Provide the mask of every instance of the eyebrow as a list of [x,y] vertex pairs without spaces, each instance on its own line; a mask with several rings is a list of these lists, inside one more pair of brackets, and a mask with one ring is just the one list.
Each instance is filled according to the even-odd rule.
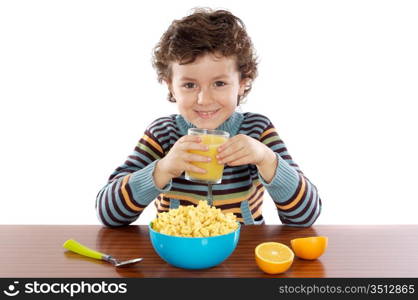
[[[230,77],[226,74],[222,74],[212,78],[211,80],[215,80],[227,77]],[[196,79],[189,77],[181,77],[180,80],[183,81],[193,81]]]

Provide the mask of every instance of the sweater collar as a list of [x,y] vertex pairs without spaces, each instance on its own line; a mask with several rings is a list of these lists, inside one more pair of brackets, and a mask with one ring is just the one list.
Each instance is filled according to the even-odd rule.
[[[219,126],[216,130],[222,130],[228,132],[230,135],[230,137],[237,135],[239,129],[244,118],[243,114],[238,112],[234,112],[226,121]],[[181,135],[187,135],[187,132],[189,128],[196,128],[196,126],[188,121],[180,114],[176,116],[176,122],[180,131]]]

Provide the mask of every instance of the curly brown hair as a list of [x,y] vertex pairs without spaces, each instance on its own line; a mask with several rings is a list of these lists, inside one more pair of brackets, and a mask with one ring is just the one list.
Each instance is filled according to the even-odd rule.
[[[213,10],[209,8],[195,8],[191,14],[179,20],[174,20],[167,30],[162,36],[158,44],[154,47],[152,63],[157,72],[159,82],[166,81],[171,83],[171,62],[177,62],[180,64],[186,64],[194,62],[197,57],[209,53],[219,53],[225,57],[236,56],[237,69],[240,73],[241,79],[249,79],[243,96],[238,98],[238,104],[246,97],[252,87],[252,81],[257,77],[257,58],[251,40],[246,31],[245,26],[241,19],[235,16],[227,10]],[[170,91],[167,98],[171,102],[176,102]]]

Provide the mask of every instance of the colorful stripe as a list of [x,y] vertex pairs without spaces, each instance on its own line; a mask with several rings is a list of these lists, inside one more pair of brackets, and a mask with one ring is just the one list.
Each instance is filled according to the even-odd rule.
[[[311,226],[320,214],[322,204],[315,186],[307,179],[289,154],[284,143],[269,119],[262,115],[251,113],[235,113],[218,129],[227,130],[233,136],[237,134],[244,134],[252,137],[262,142],[281,157],[280,163],[287,164],[287,169],[298,175],[291,177],[281,177],[291,183],[295,190],[288,190],[288,199],[284,199],[283,189],[290,189],[276,178],[270,184],[265,186],[258,176],[257,168],[253,165],[249,165],[233,167],[225,166],[222,183],[213,186],[213,205],[219,208],[224,212],[231,212],[235,214],[240,222],[244,222],[243,214],[247,222],[254,224],[260,224],[264,223],[262,212],[264,193],[266,189],[275,203],[280,220],[285,224],[292,226]],[[146,206],[155,199],[154,203],[158,212],[169,211],[170,204],[191,205],[197,205],[199,201],[207,199],[207,185],[188,181],[182,176],[173,179],[170,186],[170,190],[162,192],[156,190],[152,183],[153,164],[167,153],[179,138],[183,136],[192,125],[179,115],[172,115],[154,121],[147,129],[137,144],[132,154],[110,176],[108,182],[97,195],[96,204],[97,214],[102,223],[108,226],[120,226],[129,224],[138,218]],[[245,211],[241,211],[241,204],[245,200]],[[249,221],[249,211],[253,220]]]

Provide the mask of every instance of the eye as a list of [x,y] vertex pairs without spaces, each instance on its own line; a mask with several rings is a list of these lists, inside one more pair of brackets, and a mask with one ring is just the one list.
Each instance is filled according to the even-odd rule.
[[191,89],[196,87],[195,83],[189,82],[188,82],[184,84],[183,83],[183,87],[188,88],[186,89]]
[[226,83],[222,81],[216,81],[215,84],[216,87],[221,87],[226,85]]

